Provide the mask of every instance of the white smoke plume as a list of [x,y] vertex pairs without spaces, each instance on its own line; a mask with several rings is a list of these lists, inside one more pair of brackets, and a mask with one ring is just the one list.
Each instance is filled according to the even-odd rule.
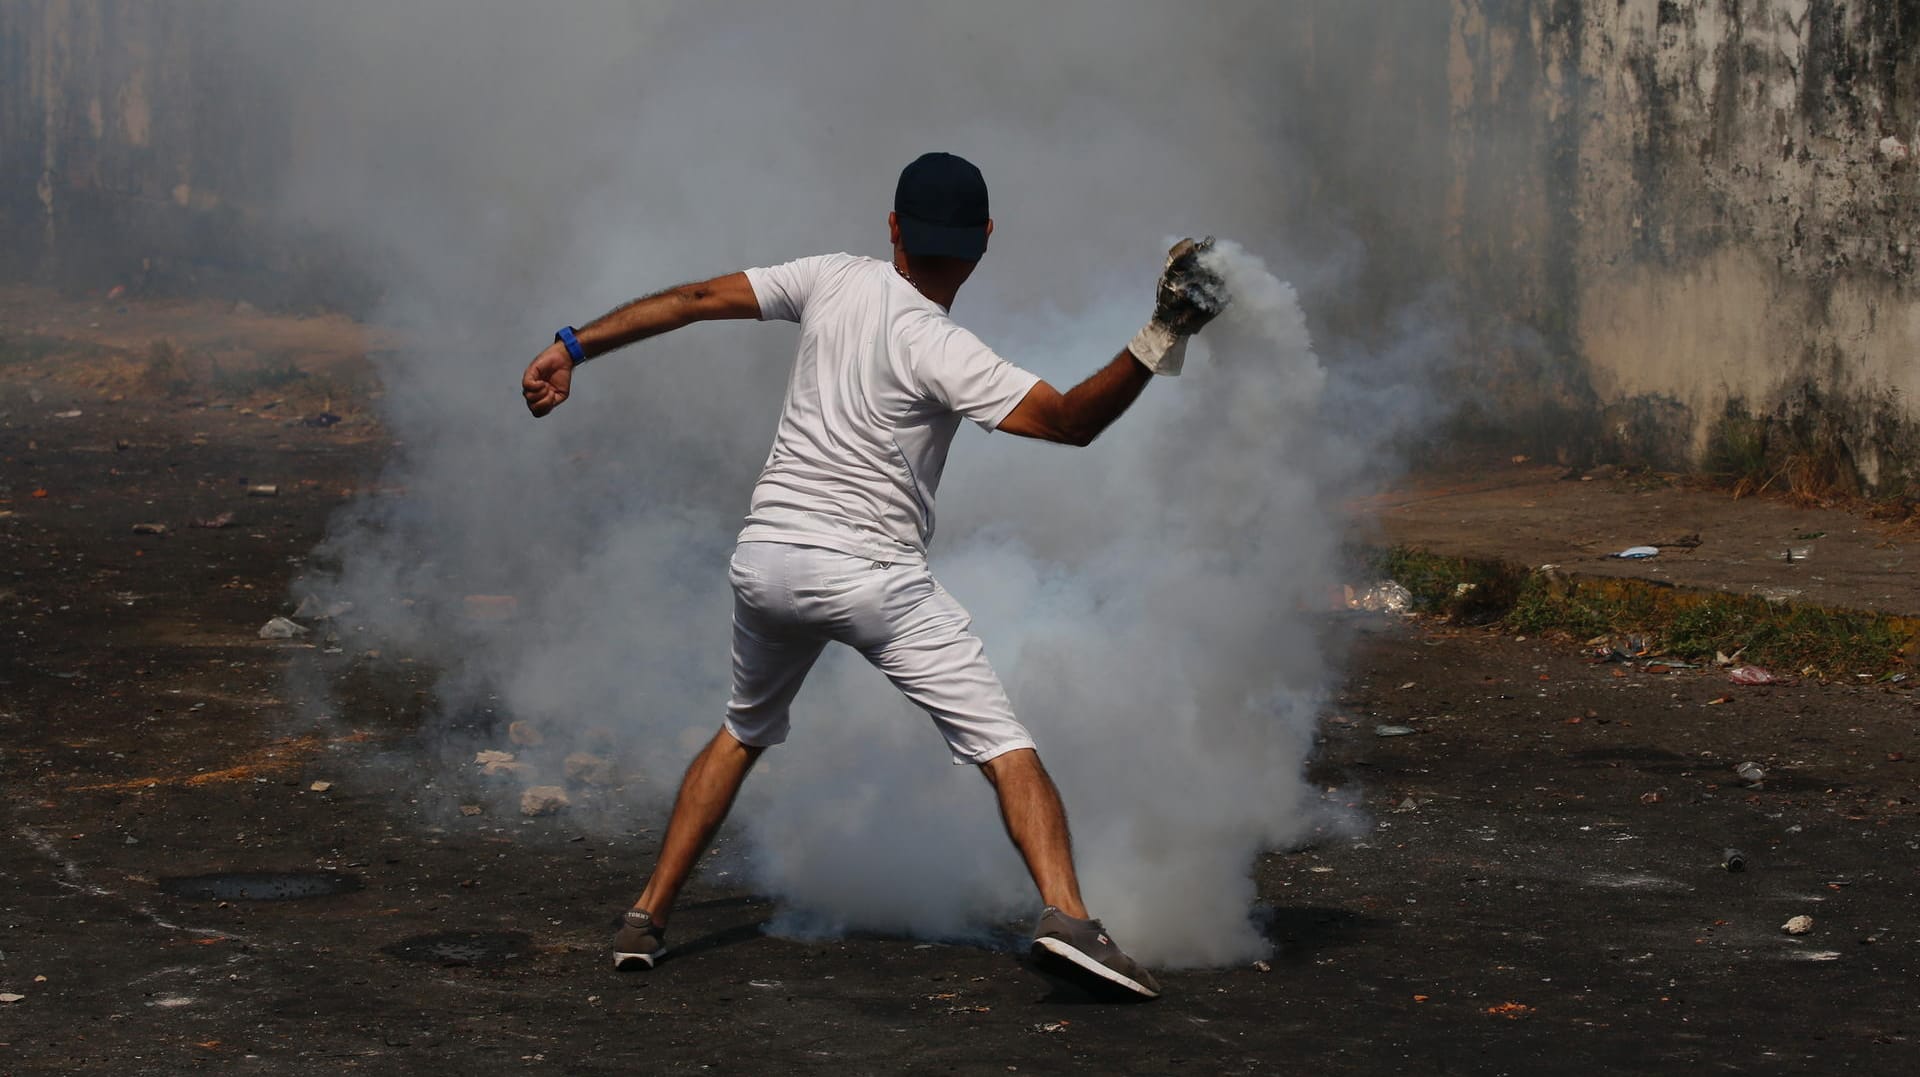
[[[986,172],[997,222],[992,248],[953,312],[1005,355],[1065,389],[1109,359],[1146,317],[1167,234],[1232,234],[1215,255],[1238,299],[1205,334],[1180,379],[1160,383],[1086,451],[962,432],[942,487],[933,570],[965,605],[1067,800],[1089,905],[1147,962],[1201,966],[1256,957],[1267,946],[1251,922],[1253,857],[1299,838],[1316,810],[1302,778],[1316,713],[1338,669],[1314,614],[1341,573],[1336,502],[1376,468],[1379,445],[1422,417],[1400,378],[1344,377],[1317,361],[1297,296],[1248,251],[1284,254],[1282,194],[1301,169],[1267,121],[1287,91],[1271,73],[1272,5],[987,0],[926,10],[874,3],[509,4],[414,0],[256,12],[258,39],[300,89],[299,176],[285,209],[363,250],[388,290],[382,314],[420,344],[381,361],[384,417],[401,440],[381,486],[334,522],[308,587],[354,601],[356,643],[432,663],[449,768],[516,719],[543,730],[551,752],[598,744],[638,779],[588,825],[631,829],[663,808],[690,751],[717,726],[726,694],[730,605],[724,566],[777,413],[794,341],[792,326],[700,325],[585,367],[566,406],[536,423],[516,397],[519,371],[556,328],[668,284],[835,249],[885,256],[885,215],[900,165],[931,148],[968,155]],[[831,648],[798,697],[790,743],[767,753],[733,816],[750,879],[785,907],[777,930],[873,929],[952,937],[1034,909],[1036,901],[975,768],[954,768],[931,725],[851,652]],[[468,594],[513,595],[512,617],[476,621]],[[1426,345],[1372,353],[1413,365],[1431,356]]]

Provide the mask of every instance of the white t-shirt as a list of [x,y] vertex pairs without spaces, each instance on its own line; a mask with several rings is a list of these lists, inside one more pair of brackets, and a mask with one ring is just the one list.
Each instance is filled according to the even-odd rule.
[[840,253],[745,271],[760,305],[760,318],[800,322],[800,344],[773,446],[756,486],[740,541],[773,541],[821,547],[881,562],[923,561],[935,524],[934,499],[952,438],[963,416],[992,431],[1041,379],[1003,359],[914,288],[887,262]]

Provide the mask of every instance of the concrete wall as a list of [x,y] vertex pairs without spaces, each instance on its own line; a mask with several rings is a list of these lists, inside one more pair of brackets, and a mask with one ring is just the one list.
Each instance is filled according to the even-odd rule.
[[242,291],[275,251],[261,207],[271,198],[289,156],[283,100],[234,43],[234,0],[8,0],[0,5],[0,277],[42,279],[74,290],[103,291],[119,284],[145,292]]
[[1869,489],[1896,491],[1914,479],[1920,417],[1920,306],[1914,248],[1919,243],[1920,3],[1913,0],[1455,0],[1449,80],[1453,105],[1449,260],[1476,307],[1503,312],[1537,334],[1536,404],[1582,416],[1583,433],[1563,438],[1571,451],[1663,463],[1704,463],[1723,452],[1728,415],[1767,419],[1773,456],[1820,456],[1845,466]]

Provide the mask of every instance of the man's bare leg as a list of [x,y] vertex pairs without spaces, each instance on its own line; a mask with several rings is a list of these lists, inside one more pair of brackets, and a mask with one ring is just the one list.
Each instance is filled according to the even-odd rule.
[[1034,749],[1020,749],[1002,754],[982,764],[980,770],[996,790],[1006,831],[1022,856],[1045,905],[1053,906],[1070,917],[1085,919],[1088,915],[1078,890],[1067,818],[1057,790]]
[[765,749],[742,744],[724,726],[690,764],[683,779],[653,873],[633,907],[649,912],[655,924],[664,927],[685,881],[729,811],[747,773]]

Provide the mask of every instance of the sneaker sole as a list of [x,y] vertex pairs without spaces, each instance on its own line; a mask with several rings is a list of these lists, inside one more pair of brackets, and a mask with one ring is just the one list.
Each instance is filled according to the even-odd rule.
[[649,953],[631,953],[615,951],[613,955],[613,966],[616,971],[633,971],[643,969],[652,969],[656,963],[667,952],[663,949]]
[[1060,958],[1093,975],[1145,998],[1158,998],[1159,993],[1093,959],[1061,939],[1048,937],[1033,940],[1032,955],[1037,958],[1048,955]]

